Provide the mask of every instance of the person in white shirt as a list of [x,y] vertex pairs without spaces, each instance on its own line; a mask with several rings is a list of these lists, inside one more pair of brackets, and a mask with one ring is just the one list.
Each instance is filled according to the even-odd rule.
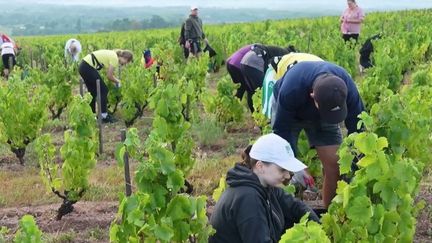
[[79,60],[79,56],[82,49],[81,45],[79,41],[75,39],[70,39],[66,42],[65,49],[65,57],[68,63],[69,62],[78,62]]
[[5,78],[7,79],[11,70],[12,70],[14,65],[16,65],[16,58],[15,60],[16,50],[15,45],[11,42],[4,42],[0,47],[4,70],[3,70]]

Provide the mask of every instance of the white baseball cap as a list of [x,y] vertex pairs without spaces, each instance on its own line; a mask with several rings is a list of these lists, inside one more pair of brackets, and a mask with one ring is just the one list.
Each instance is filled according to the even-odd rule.
[[191,12],[193,10],[198,10],[198,7],[196,5],[192,5],[194,6],[191,6],[190,10],[191,8]]
[[250,152],[250,157],[260,161],[273,163],[277,165],[286,170],[293,172],[298,172],[308,167],[300,161],[296,157],[295,159],[294,153],[290,145],[286,140],[279,136],[273,133],[261,136],[253,145]]

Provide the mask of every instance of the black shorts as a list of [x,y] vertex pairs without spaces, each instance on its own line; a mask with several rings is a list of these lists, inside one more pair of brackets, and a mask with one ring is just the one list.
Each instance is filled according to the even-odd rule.
[[[342,132],[339,124],[331,124],[323,122],[302,121],[298,121],[291,126],[291,131],[294,136],[298,139],[300,132],[304,129],[307,136],[310,147],[313,148],[323,146],[340,145],[342,142]],[[297,144],[294,145],[297,146]]]
[[[339,124],[330,124],[320,121],[315,122],[303,120],[304,121],[299,120],[291,124],[290,129],[291,134],[295,137],[295,144],[291,144],[296,154],[298,153],[297,143],[301,131],[304,130],[307,136],[308,141],[311,148],[323,146],[340,145],[342,142],[342,132]],[[272,103],[271,118],[271,124],[273,127],[275,116],[276,118],[277,103],[273,97]]]
[[342,36],[345,42],[350,41],[352,39],[354,39],[356,43],[358,41],[359,35],[360,34],[343,34]]
[[9,60],[11,57],[12,61],[11,62],[14,67],[16,64],[16,62],[15,55],[11,54],[6,54],[2,55],[2,57],[3,65],[5,69],[10,69],[10,67],[11,69]]

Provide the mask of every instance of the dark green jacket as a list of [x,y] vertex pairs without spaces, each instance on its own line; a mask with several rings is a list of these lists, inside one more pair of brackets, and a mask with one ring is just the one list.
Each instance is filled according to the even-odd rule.
[[204,39],[205,37],[202,26],[202,20],[197,16],[190,15],[188,19],[185,21],[184,32],[185,40],[189,40],[193,39],[195,40],[200,39]]

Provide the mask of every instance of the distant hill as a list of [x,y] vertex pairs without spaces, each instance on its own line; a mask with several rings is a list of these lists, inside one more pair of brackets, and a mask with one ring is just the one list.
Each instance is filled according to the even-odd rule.
[[[152,7],[144,6],[148,1],[141,1],[130,0],[126,1],[112,0],[100,1],[102,0],[86,1],[78,0],[71,2],[62,2],[61,6],[58,1],[48,0],[31,0],[29,1],[7,1],[8,8],[2,10],[0,17],[0,31],[13,35],[39,35],[62,34],[89,33],[105,31],[115,31],[172,27],[179,26],[189,13],[189,1],[173,1],[169,0],[159,1],[154,1]],[[339,15],[346,6],[346,1],[296,0],[273,0],[259,1],[253,0],[247,1],[243,0],[229,1],[225,0],[213,1],[194,0],[200,6],[200,16],[206,24],[259,21],[267,19],[277,19]],[[360,0],[366,12],[396,9],[432,7],[432,0],[391,1],[387,0],[376,1],[368,0]],[[71,3],[84,5],[69,5]],[[164,6],[165,5],[178,5],[176,6]]]

